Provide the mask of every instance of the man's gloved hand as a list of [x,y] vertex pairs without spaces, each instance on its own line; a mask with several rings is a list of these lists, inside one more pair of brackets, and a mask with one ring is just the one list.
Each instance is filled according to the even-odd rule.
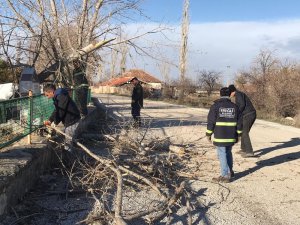
[[211,136],[206,136],[207,141],[211,143]]
[[52,123],[48,120],[46,121],[44,121],[44,125],[46,126],[50,126],[51,124]]

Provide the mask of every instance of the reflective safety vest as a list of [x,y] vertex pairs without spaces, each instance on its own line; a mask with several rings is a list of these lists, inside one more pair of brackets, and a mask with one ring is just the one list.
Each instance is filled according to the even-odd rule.
[[216,100],[209,110],[207,121],[207,126],[206,135],[209,136],[214,135],[213,143],[217,146],[230,146],[237,142],[237,137],[242,134],[242,118],[241,114],[237,105],[232,102],[229,97],[221,97],[220,99]]

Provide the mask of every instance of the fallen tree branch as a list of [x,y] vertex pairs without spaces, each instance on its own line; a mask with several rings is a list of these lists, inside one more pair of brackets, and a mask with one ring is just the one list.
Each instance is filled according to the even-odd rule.
[[168,199],[166,199],[158,205],[151,206],[148,210],[132,215],[129,215],[125,216],[125,219],[128,220],[133,220],[150,214],[156,212],[160,211],[162,212],[157,215],[158,216],[146,218],[151,224],[154,220],[158,220],[158,219],[163,217],[168,209],[175,204],[182,194],[184,190],[185,184],[185,182],[182,182],[178,188],[176,190],[173,196]]
[[[82,148],[85,152],[93,158],[106,166],[114,172],[117,176],[117,191],[116,198],[115,221],[116,225],[125,225],[126,223],[122,218],[121,212],[122,210],[122,183],[123,183],[122,179],[122,175],[119,169],[114,167],[113,162],[110,160],[100,157],[93,153],[85,146],[79,142],[78,141],[74,141],[78,146]],[[54,129],[57,132],[63,135],[67,138],[72,140],[72,137],[70,136],[58,129],[53,127],[50,128]]]
[[162,207],[160,211],[162,211],[156,215],[152,217],[149,216],[147,219],[150,223],[154,223],[152,222],[159,220],[165,216],[170,208],[176,203],[181,196],[184,190],[185,186],[185,182],[184,181],[180,183],[179,187],[176,188],[175,193],[167,202],[167,204]]
[[140,180],[141,180],[145,183],[149,185],[152,189],[158,193],[158,194],[163,195],[159,189],[154,185],[153,184],[153,183],[146,178],[130,170],[125,168],[126,167],[120,166],[119,165],[119,169],[135,177]]
[[[171,159],[168,158],[168,147],[162,150],[148,149],[145,155],[140,155],[140,148],[145,146],[139,143],[130,142],[130,138],[116,140],[112,135],[106,135],[107,141],[112,141],[118,146],[119,152],[110,152],[112,158],[107,158],[93,152],[80,142],[73,140],[74,143],[84,152],[99,163],[97,167],[89,166],[83,167],[87,174],[83,174],[83,177],[80,182],[89,188],[101,194],[103,209],[100,213],[80,222],[103,220],[112,222],[116,225],[124,225],[128,222],[135,219],[142,218],[151,223],[160,220],[168,215],[168,213],[174,211],[174,207],[182,196],[182,194],[185,189],[185,183],[180,175],[180,171],[175,170],[181,168],[180,164],[182,159],[175,156]],[[128,189],[129,185],[137,182],[141,191],[145,191],[145,186],[150,188],[160,196],[154,195],[156,199],[142,206],[138,206],[138,209],[131,208],[130,213],[123,213],[128,211],[123,202],[123,191]],[[72,140],[72,138],[57,128],[50,127],[58,133],[63,135],[66,138]],[[109,200],[112,196],[114,209],[112,211]],[[148,178],[150,176],[155,176],[155,183]],[[166,190],[162,191],[160,182]],[[124,141],[126,146],[122,146],[122,141]],[[148,166],[153,169],[147,170]],[[188,177],[191,174],[184,174]],[[183,181],[181,182],[178,186],[178,181]],[[183,151],[177,151],[179,154]],[[113,172],[114,176],[109,173]],[[179,162],[179,166],[175,165]],[[188,204],[190,209],[190,201]],[[125,198],[128,199],[128,194]],[[157,183],[158,179],[160,183]],[[146,175],[140,174],[145,173]]]

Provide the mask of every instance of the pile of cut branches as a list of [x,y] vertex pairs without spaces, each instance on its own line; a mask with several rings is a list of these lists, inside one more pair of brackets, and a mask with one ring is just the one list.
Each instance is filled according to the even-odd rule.
[[[189,186],[189,180],[194,178],[198,168],[198,164],[191,168],[189,163],[194,156],[199,153],[188,150],[188,146],[172,145],[169,139],[149,138],[148,129],[130,129],[124,130],[114,135],[104,135],[107,148],[106,154],[102,154],[93,147],[88,147],[79,142],[75,142],[82,152],[90,157],[81,157],[79,161],[81,173],[77,173],[81,184],[91,195],[94,198],[97,205],[85,220],[81,221],[82,224],[92,224],[96,221],[101,224],[127,224],[138,219],[139,224],[145,223],[152,224],[157,221],[163,221],[168,224],[172,217],[181,207],[185,207],[189,225],[192,224],[192,210],[202,205],[193,196],[193,192]],[[54,128],[57,132],[62,134],[67,138],[71,138],[59,130]]]

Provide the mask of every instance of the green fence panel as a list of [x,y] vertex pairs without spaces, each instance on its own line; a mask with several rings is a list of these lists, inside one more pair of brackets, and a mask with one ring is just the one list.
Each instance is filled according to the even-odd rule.
[[17,141],[38,129],[43,125],[43,121],[47,119],[50,115],[54,108],[52,99],[48,99],[42,95],[39,95],[31,97],[25,97],[13,99],[5,101],[0,101],[0,148],[5,147],[16,141]]
[[[35,131],[43,125],[43,121],[47,120],[53,111],[54,107],[52,99],[48,99],[43,95],[39,95],[31,97],[25,97],[8,100],[4,101],[0,101],[0,149],[9,145],[17,141],[31,133]],[[89,87],[88,91],[87,102],[90,103],[91,101],[91,90]],[[73,88],[71,96],[75,99],[75,94]]]
[[[78,101],[76,99],[76,95],[75,90],[78,88],[73,88],[69,91],[71,92],[70,95],[75,102]],[[91,97],[92,97],[91,93],[91,89],[89,86],[87,96],[87,102],[88,104],[91,103]]]
[[88,97],[87,102],[88,104],[91,103],[91,88],[89,88],[88,91],[88,96],[87,99]]

